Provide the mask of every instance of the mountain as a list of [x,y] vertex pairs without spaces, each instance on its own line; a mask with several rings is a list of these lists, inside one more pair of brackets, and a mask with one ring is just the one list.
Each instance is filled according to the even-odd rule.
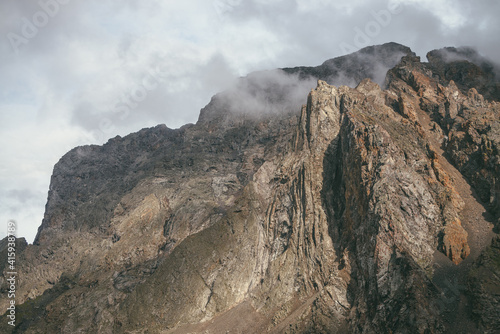
[[[465,333],[496,333],[500,327],[500,166],[499,82],[495,65],[468,48],[432,50],[424,63],[407,47],[390,42],[330,60],[317,67],[300,67],[253,73],[239,80],[236,86],[217,95],[201,110],[198,122],[173,130],[162,125],[110,140],[104,145],[78,147],[65,154],[54,167],[44,219],[32,246],[18,239],[15,327],[7,324],[5,313],[0,329],[4,333]],[[8,270],[4,265],[0,279],[0,305],[5,311],[10,302]],[[0,242],[0,253],[7,253],[7,239]]]

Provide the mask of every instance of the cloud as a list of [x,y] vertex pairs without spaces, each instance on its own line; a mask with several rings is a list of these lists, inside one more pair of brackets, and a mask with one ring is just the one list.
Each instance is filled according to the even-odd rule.
[[[473,46],[488,59],[498,59],[500,26],[500,2],[492,0],[473,2],[464,0],[439,2],[427,0],[396,1],[330,0],[251,0],[123,1],[119,3],[109,0],[96,1],[50,0],[29,1],[3,0],[0,13],[0,130],[2,162],[2,187],[15,193],[2,192],[0,202],[7,200],[15,207],[24,207],[27,212],[37,212],[28,216],[12,211],[2,211],[0,222],[13,218],[35,231],[43,214],[44,195],[37,201],[32,201],[29,194],[46,194],[53,164],[72,146],[93,143],[99,144],[118,134],[122,135],[161,123],[173,128],[196,121],[200,109],[209,102],[211,96],[234,85],[235,79],[251,72],[303,65],[315,66],[344,53],[346,43],[354,48],[393,41],[409,46],[422,58],[430,50],[447,46]],[[389,20],[376,16],[390,8],[391,3],[402,3],[401,12],[391,14]],[[292,84],[293,98],[299,100],[304,88]],[[279,74],[268,78],[271,82],[291,79]],[[20,163],[31,175],[27,178],[17,170]],[[24,194],[31,199],[23,204],[21,198]],[[32,186],[33,193],[22,192]],[[15,43],[14,34],[21,38]]]
[[234,113],[243,114],[250,117],[266,114],[275,114],[295,112],[296,114],[300,109],[301,105],[305,103],[305,98],[310,90],[316,86],[317,79],[313,78],[300,79],[298,74],[289,74],[281,70],[272,70],[253,73],[246,77],[242,78],[231,88],[218,95],[219,100],[226,105],[224,107]]

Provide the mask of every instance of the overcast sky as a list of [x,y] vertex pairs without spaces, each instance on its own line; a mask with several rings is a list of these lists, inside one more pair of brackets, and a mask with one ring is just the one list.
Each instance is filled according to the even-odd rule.
[[235,79],[252,71],[303,65],[318,65],[326,60],[366,46],[394,41],[408,46],[424,59],[428,51],[446,46],[471,46],[490,59],[499,60],[500,1],[430,0],[397,1],[333,0],[127,0],[121,1],[99,0],[44,0],[38,1],[0,0],[0,238],[5,236],[9,218],[18,222],[18,236],[24,236],[31,243],[42,220],[52,169],[61,156],[75,146],[86,144],[102,144],[109,138],[164,123],[172,129],[196,121],[200,109],[209,102],[212,95],[230,86]]

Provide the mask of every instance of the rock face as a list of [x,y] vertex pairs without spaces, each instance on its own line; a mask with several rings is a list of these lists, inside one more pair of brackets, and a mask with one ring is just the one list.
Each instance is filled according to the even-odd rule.
[[[33,245],[23,246],[18,260],[17,315],[15,328],[1,322],[1,332],[30,333],[435,333],[465,331],[469,333],[493,332],[499,327],[499,249],[492,227],[499,217],[499,123],[500,108],[493,89],[496,83],[491,64],[479,63],[471,50],[459,60],[444,58],[442,50],[429,53],[429,63],[423,63],[406,47],[393,43],[364,49],[355,54],[330,60],[315,68],[304,67],[251,74],[231,90],[216,95],[200,114],[198,123],[173,130],[160,126],[110,140],[106,145],[78,147],[65,155],[54,168],[44,220]],[[1,308],[7,309],[5,270],[0,280]],[[333,86],[343,81],[351,86]]]

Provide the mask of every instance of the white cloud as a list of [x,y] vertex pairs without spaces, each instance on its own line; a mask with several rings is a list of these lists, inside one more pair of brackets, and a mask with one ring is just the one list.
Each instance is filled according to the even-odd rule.
[[54,165],[64,153],[77,145],[81,144],[86,135],[81,128],[69,127],[65,124],[60,124],[56,121],[44,122],[29,121],[24,124],[19,124],[9,129],[3,129],[0,133],[0,156],[4,157],[0,163],[0,195],[2,199],[0,203],[0,220],[6,224],[0,225],[0,238],[5,237],[7,223],[8,219],[14,219],[18,222],[19,228],[18,232],[20,236],[25,236],[28,240],[32,241],[41,222],[49,185],[50,177]]

